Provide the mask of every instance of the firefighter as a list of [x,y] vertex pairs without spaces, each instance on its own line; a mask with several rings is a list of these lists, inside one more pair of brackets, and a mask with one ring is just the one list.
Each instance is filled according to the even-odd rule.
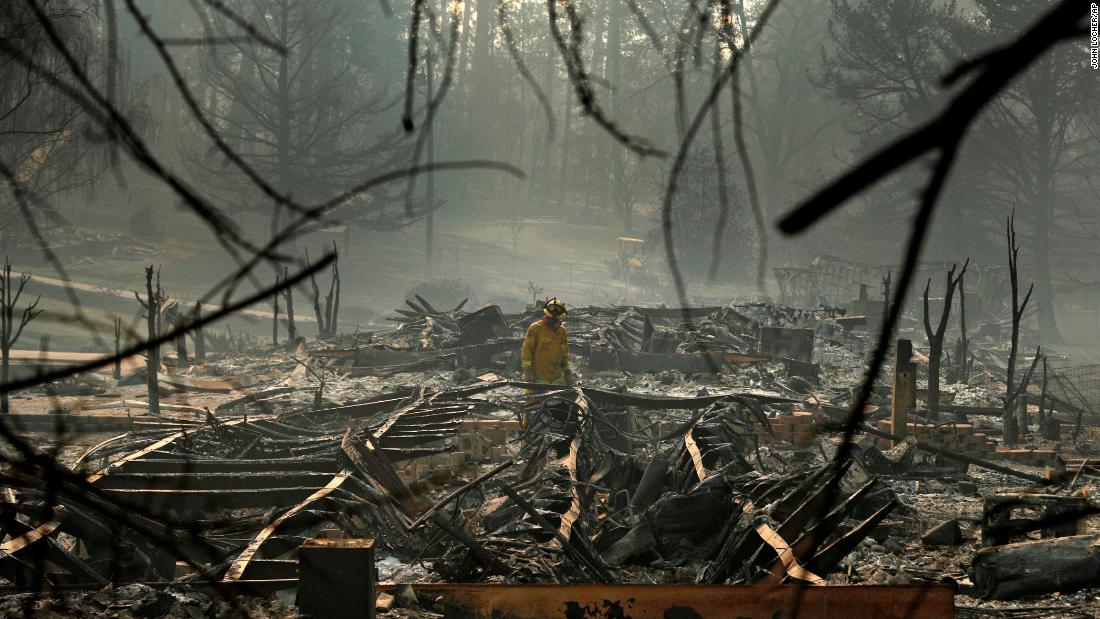
[[572,385],[575,378],[571,368],[566,329],[562,323],[567,313],[565,303],[555,297],[545,302],[543,310],[544,316],[528,327],[522,346],[521,353],[524,381],[564,385]]

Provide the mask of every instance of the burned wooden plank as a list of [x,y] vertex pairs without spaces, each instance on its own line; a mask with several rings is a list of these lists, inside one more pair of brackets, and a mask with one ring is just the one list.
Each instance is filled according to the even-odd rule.
[[326,473],[333,474],[338,472],[338,464],[331,459],[291,458],[287,459],[245,460],[230,460],[220,459],[212,460],[177,458],[132,460],[121,465],[117,470],[119,474],[128,474],[211,473],[248,473],[279,472]]
[[862,486],[854,493],[820,520],[804,531],[793,545],[795,559],[802,560],[817,549],[818,545],[832,534],[845,518],[849,517],[876,485],[876,481],[872,479]]
[[[119,469],[128,463],[141,459],[174,443],[186,435],[187,431],[179,431],[171,434],[153,442],[139,450],[128,454],[112,462],[101,470],[87,478],[88,482],[93,484],[101,478]],[[235,419],[223,423],[227,428],[247,422],[243,419]],[[252,418],[254,422],[275,417],[270,415]]]
[[699,482],[706,479],[708,472],[703,463],[702,455],[697,445],[693,436],[693,428],[684,435],[683,441],[686,450],[691,460],[694,472]]
[[[25,533],[0,544],[0,555],[5,556],[14,556],[28,548],[40,543],[58,530],[67,513],[63,505],[58,505],[53,508],[54,515],[52,519],[33,528]],[[158,440],[153,441],[144,448],[121,457],[99,471],[86,478],[88,482],[93,483],[129,462],[139,459],[146,454],[171,444],[185,435],[185,431],[179,431],[168,435]]]
[[828,574],[838,565],[840,561],[852,551],[893,509],[897,504],[897,499],[891,499],[887,504],[866,519],[846,534],[821,550],[806,564],[806,568],[817,574]]
[[293,559],[252,559],[246,568],[244,575],[244,580],[298,579],[298,561]]
[[773,529],[767,523],[762,523],[755,528],[757,533],[772,549],[778,557],[778,561],[782,566],[787,576],[815,585],[822,586],[828,584],[824,579],[808,570],[799,562],[789,544]]
[[313,419],[336,418],[360,418],[371,417],[387,410],[391,410],[405,400],[400,397],[391,397],[386,399],[341,406],[325,408],[312,411],[305,416]]
[[290,471],[263,471],[261,472],[212,472],[196,473],[192,472],[168,473],[116,473],[102,479],[97,485],[107,490],[195,490],[216,491],[247,490],[268,490],[294,488],[312,488],[324,485],[332,476],[331,474]]
[[451,433],[419,434],[407,435],[385,436],[380,442],[385,448],[403,448],[412,447],[435,441],[440,441],[453,436],[453,432]]
[[[32,584],[35,578],[34,566],[40,561],[46,561],[70,572],[78,582],[85,582],[103,585],[107,583],[107,579],[79,557],[63,547],[52,537],[41,537],[42,543],[35,545],[32,552],[25,552],[22,557],[6,554],[0,555],[0,572],[9,580],[18,585],[28,586]],[[11,517],[5,524],[5,533],[14,538],[34,532],[33,527]],[[45,579],[51,581],[53,575]]]
[[297,514],[308,508],[310,504],[330,494],[347,480],[352,473],[348,470],[343,470],[332,478],[324,487],[315,491],[303,500],[286,511],[259,532],[231,564],[223,579],[227,581],[241,580],[249,562],[268,538],[275,534],[282,524]]
[[[347,480],[352,478],[352,469],[345,469],[332,478],[326,486],[317,490],[281,515],[257,535],[234,561],[224,577],[226,581],[241,580],[250,561],[267,539],[273,536],[283,524],[309,508],[313,504],[336,492]],[[422,389],[411,398],[385,399],[370,403],[372,407],[382,410],[388,407],[392,409],[394,402],[398,405],[394,413],[378,428],[372,433],[371,440],[376,441],[385,436],[390,429],[397,424],[403,415],[412,411],[425,402],[425,395]],[[374,458],[384,458],[380,452],[375,451],[373,444],[367,446],[354,439],[351,429],[347,429],[342,442],[343,450],[350,458],[355,467],[363,457]],[[382,490],[387,491],[404,489],[404,485],[391,468],[387,466],[390,475],[386,477]],[[365,408],[356,409],[356,415],[364,415]],[[407,494],[406,499],[411,501],[411,494]]]
[[144,487],[131,489],[111,489],[107,491],[117,498],[125,505],[134,505],[158,513],[163,513],[174,510],[192,510],[202,512],[215,512],[235,509],[276,507],[301,501],[314,492],[312,488],[290,487],[279,487],[259,489],[250,488],[229,490],[152,488]]
[[218,405],[215,409],[216,412],[223,412],[232,411],[239,407],[264,399],[276,396],[288,394],[298,390],[294,387],[275,387],[257,391],[229,400]]
[[667,308],[639,307],[635,306],[633,307],[617,307],[615,311],[632,311],[636,312],[642,316],[651,319],[679,321],[686,316],[693,318],[702,318],[725,308],[718,306],[710,306],[679,308]]
[[0,419],[0,423],[16,433],[66,434],[154,430],[178,430],[185,427],[195,427],[196,423],[188,421],[165,421],[154,418],[129,417],[113,415],[83,415],[61,414],[48,415],[36,414],[9,414]]

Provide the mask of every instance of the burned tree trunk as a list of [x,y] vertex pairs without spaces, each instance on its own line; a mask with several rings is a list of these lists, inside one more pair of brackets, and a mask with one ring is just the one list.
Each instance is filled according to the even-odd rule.
[[335,258],[332,265],[330,285],[325,301],[323,310],[320,301],[320,291],[314,275],[310,274],[310,283],[312,291],[312,299],[313,309],[318,327],[318,339],[333,338],[336,334],[336,324],[339,308],[340,282],[338,263],[339,258],[337,248],[334,241],[333,246]]
[[[311,270],[310,277],[310,284],[312,292],[312,305],[318,330],[317,337],[318,340],[325,339],[328,334],[324,316],[321,309],[320,300],[320,295],[319,288],[314,274]],[[310,263],[307,250],[306,255],[306,263],[308,268]]]
[[[11,264],[5,259],[2,272],[0,272],[0,384],[8,384],[10,369],[10,355],[11,349],[18,340],[22,333],[25,326],[41,314],[43,310],[36,310],[40,296],[31,304],[23,310],[17,327],[15,323],[15,308],[30,277],[25,274],[20,274],[18,286],[13,293]],[[5,414],[9,413],[9,401],[8,394],[5,390],[0,396],[0,413]]]
[[193,314],[193,320],[197,324],[192,333],[192,337],[194,341],[194,359],[196,363],[201,363],[205,362],[205,341],[203,328],[201,324],[201,304],[196,302]]
[[186,335],[183,329],[186,322],[186,318],[177,303],[171,309],[171,315],[169,319],[173,327],[179,332],[175,339],[176,350],[179,365],[184,366],[189,365]]
[[1010,397],[1016,406],[1016,417],[1017,423],[1016,428],[1018,435],[1026,435],[1029,433],[1028,426],[1028,421],[1027,398],[1022,398],[1019,396],[1024,395],[1031,381],[1041,355],[1041,348],[1037,348],[1031,364],[1025,373],[1015,391]]
[[272,344],[273,350],[278,350],[278,327],[279,305],[279,298],[281,293],[279,291],[279,276],[276,274],[275,288],[275,292],[273,296],[273,311],[272,334]]
[[958,288],[960,308],[959,313],[959,324],[960,334],[956,341],[954,360],[954,367],[952,371],[952,383],[966,383],[969,379],[970,362],[969,357],[969,347],[970,341],[967,335],[964,274],[960,274]]
[[1003,443],[1008,446],[1014,446],[1018,443],[1019,429],[1014,413],[1014,405],[1017,392],[1014,388],[1014,377],[1019,339],[1019,332],[1021,319],[1034,288],[1034,284],[1030,285],[1022,301],[1019,299],[1018,268],[1018,257],[1019,247],[1015,244],[1014,213],[1009,217],[1006,227],[1006,233],[1008,244],[1008,257],[1012,304],[1011,343],[1007,364],[1006,391],[1003,414],[1004,432]]
[[1048,379],[1048,369],[1046,356],[1044,355],[1042,360],[1043,364],[1043,377],[1037,415],[1037,420],[1041,436],[1042,435],[1046,420],[1045,414],[1045,408],[1047,395]]
[[886,277],[884,277],[882,281],[883,285],[883,293],[884,306],[882,318],[883,323],[887,322],[891,300],[891,287],[892,271],[888,271]]
[[[146,312],[147,332],[147,342],[153,343],[158,338],[158,321],[160,310],[160,298],[159,281],[156,292],[154,291],[153,282],[154,267],[151,265],[145,269],[146,281],[146,299],[143,301],[136,291],[135,296]],[[159,407],[158,374],[159,362],[159,346],[154,345],[149,348],[146,355],[146,364],[147,386],[150,415],[159,415]]]
[[339,257],[336,246],[334,241],[333,245],[334,251],[334,258],[331,277],[330,288],[327,295],[324,314],[326,329],[328,337],[334,337],[337,333],[337,325],[340,296],[340,278],[338,265]]
[[957,265],[953,265],[946,275],[946,287],[942,311],[936,330],[932,329],[929,313],[929,290],[931,278],[927,281],[923,297],[924,323],[926,334],[930,345],[928,368],[928,382],[927,403],[929,414],[932,419],[938,419],[939,405],[940,369],[944,338],[954,294],[956,288],[960,283],[969,263],[968,258],[958,276],[954,276]]
[[326,384],[326,378],[323,366],[320,375],[314,374],[318,379],[318,386],[314,394],[313,405],[313,410],[318,410],[322,407],[324,400],[324,391]]
[[117,317],[114,319],[114,333],[115,355],[113,374],[113,378],[116,380],[121,380],[121,331],[122,319]]
[[341,283],[338,269],[338,265],[334,262],[335,294],[332,312],[328,320],[329,327],[333,335],[336,335],[338,326],[338,319],[341,295]]
[[[296,341],[296,329],[294,321],[293,298],[293,287],[288,285],[284,289],[283,294],[286,301],[287,326],[288,336],[288,347],[292,349],[295,345]],[[288,267],[284,267],[284,281],[289,281],[289,276]]]

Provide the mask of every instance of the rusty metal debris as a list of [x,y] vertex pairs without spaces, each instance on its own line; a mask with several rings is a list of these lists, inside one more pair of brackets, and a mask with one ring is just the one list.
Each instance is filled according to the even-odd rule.
[[933,619],[954,617],[953,591],[950,586],[832,587],[813,588],[789,587],[755,587],[749,588],[706,585],[660,584],[626,584],[608,585],[580,584],[556,586],[534,585],[484,585],[425,584],[413,586],[419,596],[434,600],[441,610],[468,617],[524,617],[534,619],[548,619],[562,617],[626,617],[649,618],[744,617],[750,619],[795,616],[811,619],[843,616],[855,619],[900,619],[917,616]]

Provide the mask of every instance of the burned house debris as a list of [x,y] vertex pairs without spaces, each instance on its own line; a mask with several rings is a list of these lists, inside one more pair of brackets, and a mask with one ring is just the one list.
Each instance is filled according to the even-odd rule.
[[[922,616],[951,616],[955,608],[1006,608],[996,601],[1087,588],[1096,584],[1089,485],[1093,477],[1091,413],[1031,384],[1023,400],[1045,403],[1045,418],[1061,421],[1057,441],[1040,434],[1036,418],[1015,448],[1000,447],[997,368],[976,354],[969,382],[945,385],[937,422],[923,405],[926,364],[908,342],[904,385],[891,375],[880,382],[849,460],[834,459],[843,438],[850,384],[871,334],[842,324],[843,311],[798,311],[769,303],[693,308],[689,329],[680,310],[626,306],[575,308],[570,315],[572,349],[583,377],[574,388],[519,381],[518,342],[530,314],[507,314],[494,304],[466,312],[463,304],[442,312],[422,297],[396,313],[397,328],[354,338],[338,337],[241,353],[208,352],[206,363],[181,364],[169,353],[157,375],[162,411],[141,407],[141,382],[86,372],[76,383],[119,401],[82,410],[78,394],[69,409],[53,415],[8,415],[4,427],[23,433],[105,436],[69,462],[75,476],[60,484],[15,470],[6,490],[3,576],[15,591],[35,587],[51,593],[40,604],[80,604],[101,613],[112,607],[73,592],[141,585],[157,603],[179,609],[179,592],[197,592],[208,609],[219,588],[290,601],[312,616],[344,613],[331,595],[331,578],[377,597],[378,612],[487,612],[487,608],[522,608],[528,585],[555,583],[584,600],[584,583],[599,583],[652,610],[683,593],[705,608],[741,598],[705,587],[735,585],[824,587],[823,594],[806,592],[809,605],[847,603],[860,584],[889,585],[892,597],[930,588],[916,603]],[[865,599],[868,615],[890,616],[900,608],[890,596]],[[781,610],[796,602],[788,591],[768,602],[740,600],[746,608]],[[350,565],[373,565],[368,581]],[[515,587],[511,593],[494,593],[493,584]],[[638,597],[643,584],[658,598]]]

